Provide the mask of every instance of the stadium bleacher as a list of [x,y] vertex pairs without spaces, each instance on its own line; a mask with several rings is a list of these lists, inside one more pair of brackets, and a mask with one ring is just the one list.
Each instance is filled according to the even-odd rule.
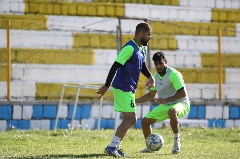
[[[98,85],[102,85],[105,81],[109,69],[117,56],[116,28],[119,23],[118,18],[125,17],[133,19],[121,19],[122,43],[124,43],[133,37],[136,24],[146,19],[152,27],[152,38],[150,42],[150,57],[157,51],[162,50],[166,53],[169,65],[179,70],[183,74],[190,99],[194,101],[219,100],[218,81],[218,29],[222,28],[222,34],[223,78],[223,101],[239,101],[240,87],[239,77],[240,71],[239,61],[240,57],[240,0],[234,0],[134,0],[74,0],[70,1],[28,0],[1,0],[0,5],[0,39],[6,39],[6,21],[10,19],[11,23],[12,83],[12,99],[21,100],[59,100],[62,83],[80,83]],[[235,105],[221,107],[219,103],[214,105],[208,104],[204,107],[204,118],[200,117],[192,112],[187,119],[217,119],[211,123],[218,123],[220,119],[226,120],[225,127],[240,126],[239,115],[226,116],[226,112],[236,110]],[[6,41],[1,41],[0,46],[0,94],[0,100],[5,100],[7,95],[6,76]],[[34,106],[21,106],[13,105],[14,119],[22,119],[17,111],[21,109],[31,114],[38,108]],[[53,127],[52,121],[39,121],[30,121],[30,128],[40,127],[46,129]],[[146,79],[141,75],[136,97],[143,95],[146,91],[144,86]],[[91,111],[91,119],[78,117],[83,125],[91,123],[92,128],[96,127],[93,112]],[[104,105],[104,118],[115,118],[114,110]],[[70,90],[67,94],[65,99],[72,100],[76,91]],[[138,106],[139,112],[149,111],[149,106]],[[93,91],[86,90],[83,92],[92,98],[96,98]],[[154,64],[150,61],[151,70],[155,73]],[[196,105],[196,112],[202,110],[202,106]],[[214,111],[224,115],[220,116],[208,112]],[[60,128],[67,128],[65,120]],[[111,94],[107,94],[106,99],[112,100]],[[34,119],[34,116],[27,116],[23,119]],[[62,113],[61,118],[66,118],[66,114]],[[62,109],[70,111],[65,105]],[[7,125],[2,120],[0,125]],[[46,106],[40,105],[41,110]],[[143,115],[139,114],[139,121]],[[41,119],[49,115],[45,114]],[[190,124],[188,120],[184,124]],[[204,120],[201,124],[206,124]],[[6,110],[10,109],[7,105]],[[5,128],[1,126],[0,130]]]
[[[28,19],[41,24],[33,30],[44,30],[47,28],[48,32],[40,32],[36,31],[28,37],[24,36],[27,39],[32,39],[25,45],[27,40],[12,41],[13,47],[51,48],[68,48],[88,47],[96,49],[112,49],[116,48],[116,43],[109,43],[116,38],[115,32],[115,28],[117,24],[116,16],[123,16],[135,18],[147,18],[153,28],[153,37],[150,45],[152,50],[176,50],[177,57],[182,56],[177,52],[187,51],[208,52],[212,53],[217,51],[217,28],[223,28],[223,34],[223,52],[238,53],[239,48],[238,39],[235,34],[238,29],[236,22],[239,21],[238,17],[239,12],[238,7],[239,3],[236,1],[227,2],[215,1],[210,1],[202,3],[198,3],[191,1],[143,1],[107,1],[81,1],[50,3],[47,1],[37,1],[33,0],[23,1],[20,0],[13,2],[6,0],[1,2],[7,7],[1,8],[1,13],[8,13],[2,15],[4,19],[12,19],[13,23],[13,29],[19,29],[20,25],[27,29],[31,29],[16,21],[22,17],[25,21]],[[140,21],[136,19],[133,23],[129,23],[129,20],[126,20],[123,32],[130,33],[130,35],[124,35],[123,42],[127,41],[132,35],[134,31],[134,26]],[[45,45],[47,39],[60,35],[53,30],[62,30],[61,37],[56,38],[60,40],[49,40]],[[186,59],[184,65],[180,65],[176,61],[173,66],[183,68],[189,65],[190,60]],[[87,27],[88,34],[84,33],[87,29],[82,27],[89,25],[89,21],[95,23],[89,19],[93,19],[98,25]],[[88,33],[92,31],[106,31],[104,34]],[[23,32],[17,34],[15,39],[20,36]],[[199,67],[197,63],[193,67]],[[200,60],[196,60],[201,62],[201,56],[199,56]],[[139,10],[144,10],[144,12],[139,12]],[[20,15],[10,15],[16,13]],[[106,34],[108,32],[112,32],[112,34]],[[115,57],[115,53],[110,53]],[[79,31],[82,33],[73,33]],[[197,73],[202,70],[196,70]],[[85,11],[81,7],[85,7]],[[228,47],[230,43],[232,47]],[[108,14],[110,12],[115,14]],[[201,36],[196,37],[197,34]],[[199,83],[206,83],[204,81]],[[106,20],[107,24],[103,21]],[[227,36],[233,37],[232,39]],[[38,16],[32,15],[37,14]]]

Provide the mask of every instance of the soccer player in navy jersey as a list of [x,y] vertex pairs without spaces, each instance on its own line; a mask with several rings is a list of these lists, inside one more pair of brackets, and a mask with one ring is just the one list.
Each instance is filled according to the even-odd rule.
[[103,96],[108,89],[112,82],[112,88],[114,96],[114,110],[117,112],[122,112],[124,118],[122,122],[117,129],[115,135],[109,145],[104,150],[106,154],[116,157],[120,157],[127,156],[120,149],[120,145],[123,139],[129,128],[135,124],[137,120],[136,112],[135,93],[138,84],[139,78],[141,73],[149,79],[146,86],[150,88],[150,87],[154,86],[155,81],[151,73],[147,67],[146,64],[147,46],[149,41],[151,37],[151,28],[148,23],[142,22],[136,26],[135,34],[134,38],[127,42],[122,48],[120,52],[112,66],[108,74],[105,85],[100,88],[97,93]]
[[[154,99],[157,92],[158,98],[156,99],[159,105],[146,115],[142,120],[142,129],[145,139],[152,133],[151,124],[163,121],[170,118],[170,125],[172,129],[174,136],[174,144],[172,150],[172,154],[176,154],[180,152],[180,142],[179,127],[179,123],[178,118],[185,116],[189,113],[190,109],[190,102],[187,93],[186,87],[181,73],[175,69],[168,66],[167,64],[167,60],[163,52],[158,52],[153,55],[152,59],[154,63],[157,73],[153,75],[155,79],[155,87],[151,87],[149,92],[140,98],[136,99],[136,103],[140,103],[148,101]],[[141,152],[146,153],[150,153],[155,152],[145,147]]]

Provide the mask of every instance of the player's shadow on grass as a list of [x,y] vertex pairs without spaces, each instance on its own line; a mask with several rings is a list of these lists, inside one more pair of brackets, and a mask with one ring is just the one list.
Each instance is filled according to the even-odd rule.
[[[21,158],[34,159],[48,159],[63,158],[83,158],[96,157],[100,157],[109,156],[105,154],[81,154],[77,155],[73,154],[45,154],[47,155],[31,156],[17,157],[20,159],[20,158],[23,159]],[[15,156],[14,158],[16,159]]]
[[160,154],[162,153],[158,154],[158,155],[163,156],[167,156],[174,155],[170,153],[168,154]]

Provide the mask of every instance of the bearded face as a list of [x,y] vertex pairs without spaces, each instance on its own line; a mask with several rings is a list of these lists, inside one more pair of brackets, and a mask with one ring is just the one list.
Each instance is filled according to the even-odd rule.
[[151,37],[151,31],[150,30],[144,33],[143,34],[141,40],[141,42],[143,46],[147,46],[149,41],[150,41]]

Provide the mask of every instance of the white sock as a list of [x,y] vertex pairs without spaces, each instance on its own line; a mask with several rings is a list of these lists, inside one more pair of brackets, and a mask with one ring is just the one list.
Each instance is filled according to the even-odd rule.
[[120,140],[120,138],[116,136],[115,135],[112,139],[111,143],[107,146],[110,147],[117,147],[117,145]]
[[179,140],[180,138],[179,139],[180,134],[178,133],[174,133],[174,138],[175,140]]
[[120,139],[116,146],[118,151],[119,149],[120,151],[120,146],[122,142]]

